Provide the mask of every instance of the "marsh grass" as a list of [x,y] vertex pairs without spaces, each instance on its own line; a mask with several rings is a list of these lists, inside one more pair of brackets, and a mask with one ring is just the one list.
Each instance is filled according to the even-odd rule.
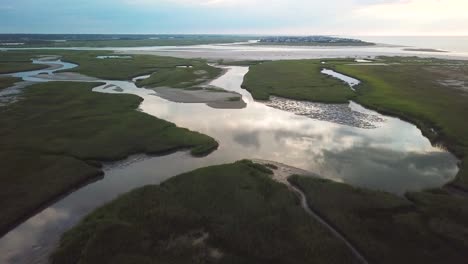
[[192,149],[192,154],[199,156],[205,155],[217,148],[218,143],[210,137],[178,127],[171,123],[135,110],[143,99],[133,95],[122,95],[94,93],[90,90],[98,83],[51,82],[31,86],[23,92],[21,100],[13,104],[0,108],[0,157],[0,172],[2,183],[0,187],[0,204],[3,209],[0,219],[0,229],[2,233],[25,215],[57,196],[101,173],[100,169],[95,167],[97,161],[119,160],[136,153],[161,154],[183,149]]
[[[240,161],[235,163],[199,169],[170,179],[158,186],[147,186],[133,191],[98,209],[87,217],[77,226],[63,236],[59,247],[52,257],[52,264],[64,263],[130,263],[134,260],[141,263],[299,263],[310,260],[314,263],[356,263],[344,245],[304,212],[294,194],[285,186],[272,180],[262,165],[255,165],[250,161]],[[208,252],[215,248],[221,253],[221,257],[216,258]],[[194,243],[203,234],[208,234],[203,243]]]
[[295,175],[288,180],[305,193],[310,207],[344,234],[366,256],[370,263],[381,263],[385,264],[402,263],[464,263],[468,257],[466,250],[468,243],[466,224],[468,213],[466,206],[468,199],[450,195],[442,191],[438,193],[426,192],[408,194],[409,200],[391,194],[352,187],[348,185],[310,177]]
[[0,77],[0,90],[13,86],[15,83],[21,81],[21,79],[20,78],[10,77]]
[[246,74],[242,86],[249,91],[255,100],[268,100],[271,95],[292,99],[331,103],[345,103],[355,96],[349,86],[341,81],[320,73],[323,67],[318,60],[299,60],[297,61],[282,61],[266,62],[256,65],[250,67],[250,71]]

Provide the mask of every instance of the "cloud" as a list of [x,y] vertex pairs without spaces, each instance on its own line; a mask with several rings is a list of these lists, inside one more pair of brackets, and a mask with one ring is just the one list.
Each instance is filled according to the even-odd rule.
[[[270,34],[341,34],[345,35],[368,34],[450,34],[468,34],[468,28],[461,26],[468,24],[468,17],[465,13],[468,8],[468,0],[296,0],[102,0],[98,1],[84,0],[64,3],[59,0],[0,0],[0,10],[4,12],[0,18],[0,32],[72,32],[78,30],[82,33],[85,28],[78,25],[76,21],[90,21],[86,28],[99,29],[100,33],[146,32],[151,33],[247,33]],[[58,8],[49,9],[50,5]],[[91,21],[97,21],[94,26]],[[44,20],[44,16],[49,18]]]
[[464,18],[468,20],[467,12],[468,8],[468,1],[464,0],[414,0],[410,1],[399,1],[392,3],[388,3],[366,6],[355,10],[355,15],[376,19],[403,20],[420,21],[431,21],[448,18]]

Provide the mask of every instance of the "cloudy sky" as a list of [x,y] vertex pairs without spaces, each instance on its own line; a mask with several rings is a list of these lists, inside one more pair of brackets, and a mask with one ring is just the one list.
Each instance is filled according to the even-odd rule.
[[258,34],[321,34],[344,35],[468,35],[468,0],[75,0],[71,1],[59,0],[0,0],[0,33],[235,33]]

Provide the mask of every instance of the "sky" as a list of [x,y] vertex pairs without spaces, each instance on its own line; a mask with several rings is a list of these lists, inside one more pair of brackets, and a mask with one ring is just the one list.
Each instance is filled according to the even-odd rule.
[[120,33],[151,34],[166,33],[243,34],[341,35],[468,35],[468,0],[72,0],[0,0],[0,33]]

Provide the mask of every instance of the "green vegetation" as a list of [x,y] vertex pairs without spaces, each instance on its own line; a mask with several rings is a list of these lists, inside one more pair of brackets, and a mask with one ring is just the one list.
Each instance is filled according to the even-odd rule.
[[0,182],[0,204],[2,211],[0,218],[0,233],[4,233],[9,227],[40,206],[61,194],[103,173],[94,166],[99,165],[96,161],[119,160],[136,153],[161,154],[178,150],[191,148],[194,155],[205,155],[217,147],[217,142],[210,137],[178,127],[173,124],[135,110],[143,99],[132,95],[115,95],[95,93],[90,90],[97,83],[51,82],[32,86],[22,94],[22,101],[0,108]]
[[0,74],[12,73],[22,71],[38,70],[43,69],[49,67],[46,65],[40,65],[32,63],[30,53],[26,52],[8,52],[0,51]]
[[159,69],[155,72],[148,78],[137,82],[137,86],[154,87],[162,87],[183,88],[187,88],[195,86],[203,83],[216,77],[221,74],[222,70],[208,65],[204,62],[200,61],[193,61],[186,61],[190,64],[180,64],[183,65],[189,65],[193,67],[187,68],[182,67]]
[[318,60],[301,60],[299,61],[281,61],[267,62],[250,67],[250,71],[246,75],[242,86],[250,92],[255,99],[260,100],[268,100],[269,96],[272,95],[299,100],[305,100],[332,103],[345,103],[354,96],[353,91],[344,83],[334,78],[321,73],[322,66]]
[[335,238],[317,222],[306,214],[295,195],[284,185],[274,181],[264,172],[266,168],[248,161],[242,161],[232,164],[210,167],[197,170],[172,178],[158,186],[148,186],[133,191],[98,209],[87,217],[77,226],[63,236],[60,246],[51,259],[53,264],[68,263],[80,263],[84,264],[99,263],[260,263],[303,263],[307,260],[312,263],[356,263],[351,254],[341,241]]
[[21,81],[21,78],[9,77],[0,77],[0,90],[13,86],[15,83]]
[[451,80],[467,81],[468,64],[458,61],[447,61],[434,59],[404,58],[393,57],[395,58],[380,58],[381,62],[388,62],[397,63],[390,66],[374,66],[337,64],[335,70],[362,80],[362,84],[357,87],[358,96],[354,100],[370,108],[406,119],[414,123],[434,142],[443,142],[451,151],[464,160],[459,176],[455,184],[468,189],[468,175],[466,170],[468,147],[468,124],[465,119],[468,114],[468,106],[467,101],[468,91],[462,87],[444,85],[442,81]]
[[468,229],[466,225],[468,218],[468,198],[450,195],[442,191],[417,193],[408,195],[409,200],[389,194],[356,188],[343,184],[315,178],[302,176],[294,176],[289,179],[291,183],[297,186],[306,194],[307,200],[311,208],[342,232],[367,258],[370,263],[392,264],[397,263],[461,263],[465,263],[468,256],[466,249],[468,245]]

